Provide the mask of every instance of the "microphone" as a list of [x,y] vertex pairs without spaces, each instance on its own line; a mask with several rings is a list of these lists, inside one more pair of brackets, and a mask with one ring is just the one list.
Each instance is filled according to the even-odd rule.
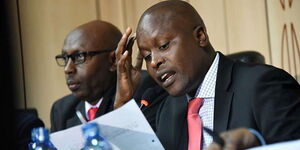
[[140,109],[144,106],[148,106],[148,104],[149,104],[147,100],[143,99],[141,101]]
[[144,93],[142,97],[141,102],[140,109],[144,106],[146,106],[147,107],[152,100],[155,99],[156,94],[157,94],[155,90],[155,88],[148,88]]

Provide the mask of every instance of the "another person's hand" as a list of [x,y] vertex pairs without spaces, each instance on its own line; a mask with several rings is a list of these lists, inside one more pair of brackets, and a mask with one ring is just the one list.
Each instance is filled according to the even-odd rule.
[[237,150],[244,149],[257,146],[261,144],[259,142],[255,135],[251,133],[248,129],[244,128],[237,128],[239,129],[235,129],[227,131],[221,133],[220,136],[224,141],[224,146],[223,148],[218,144],[214,142],[207,147],[208,148],[204,150]]
[[114,109],[118,108],[124,104],[132,98],[137,87],[141,77],[141,73],[140,73],[142,65],[143,59],[139,53],[138,54],[135,66],[132,66],[132,47],[136,38],[135,35],[129,37],[132,31],[132,29],[131,28],[127,28],[126,32],[123,34],[122,38],[119,43],[117,49],[115,53],[116,58],[117,72],[117,84],[116,95],[114,105]]

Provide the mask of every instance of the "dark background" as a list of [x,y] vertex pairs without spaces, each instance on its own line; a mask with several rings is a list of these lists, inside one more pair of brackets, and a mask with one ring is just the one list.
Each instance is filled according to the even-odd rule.
[[1,128],[0,126],[1,131],[0,133],[2,137],[1,138],[1,149],[15,149],[14,134],[15,130],[14,129],[15,122],[14,124],[14,103],[13,105],[14,99],[14,94],[12,90],[13,88],[12,83],[13,85],[12,76],[12,70],[11,66],[12,62],[10,45],[11,44],[8,37],[10,36],[9,29],[10,25],[8,23],[8,16],[7,12],[6,3],[8,1],[2,0],[0,0],[0,82],[1,90],[0,88],[1,93],[0,110],[0,117]]

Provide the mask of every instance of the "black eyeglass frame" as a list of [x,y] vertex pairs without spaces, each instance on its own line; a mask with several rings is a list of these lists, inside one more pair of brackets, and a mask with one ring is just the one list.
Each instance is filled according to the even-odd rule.
[[[98,54],[102,54],[114,51],[116,49],[106,49],[106,50],[90,51],[83,51],[85,52],[80,51],[76,53],[70,54],[62,54],[55,56],[56,61],[58,65],[58,66],[65,67],[67,64],[70,58],[71,58],[72,61],[75,65],[82,64],[86,61],[86,57],[89,56],[93,56]],[[81,61],[75,61],[75,57],[82,55],[83,55],[83,60]],[[61,59],[64,61],[59,61],[59,59]],[[64,64],[59,63],[61,62],[64,62]]]

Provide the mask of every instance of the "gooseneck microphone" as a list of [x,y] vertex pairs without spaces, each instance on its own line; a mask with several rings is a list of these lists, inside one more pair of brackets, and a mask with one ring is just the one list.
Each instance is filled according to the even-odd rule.
[[154,98],[155,100],[156,94],[155,88],[148,88],[144,93],[140,102],[141,102],[140,109],[143,107],[145,107],[149,106],[149,105]]

